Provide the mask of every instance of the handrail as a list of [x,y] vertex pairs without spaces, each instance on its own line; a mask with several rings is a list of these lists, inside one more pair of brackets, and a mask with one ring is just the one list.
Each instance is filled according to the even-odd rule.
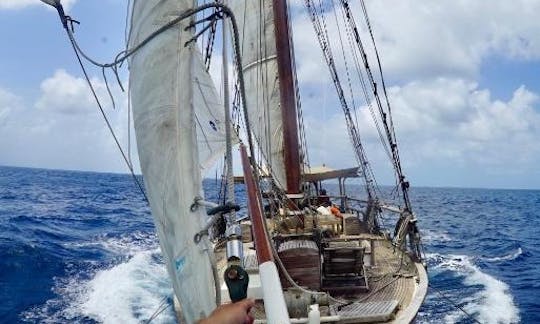
[[[400,214],[404,212],[404,209],[397,206],[390,205],[379,201],[377,205],[382,209],[386,210],[391,212]],[[329,198],[338,199],[343,199],[343,198],[349,201],[364,203],[369,203],[369,201],[365,199],[354,198],[352,197],[346,196],[337,195],[333,196],[328,196]]]

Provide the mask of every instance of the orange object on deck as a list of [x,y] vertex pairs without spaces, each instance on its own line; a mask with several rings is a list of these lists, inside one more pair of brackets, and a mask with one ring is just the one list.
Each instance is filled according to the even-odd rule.
[[343,217],[341,214],[340,209],[335,206],[331,206],[330,208],[330,212],[335,216],[340,218],[344,218]]

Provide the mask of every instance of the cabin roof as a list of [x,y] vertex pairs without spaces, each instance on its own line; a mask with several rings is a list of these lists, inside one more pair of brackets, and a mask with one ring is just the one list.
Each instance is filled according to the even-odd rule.
[[[359,167],[355,167],[343,169],[333,169],[323,165],[322,166],[312,167],[307,169],[303,179],[307,182],[315,182],[327,180],[331,179],[346,178],[352,178],[359,177]],[[243,176],[234,176],[234,183],[244,183],[244,179]],[[262,175],[263,179],[267,175]]]
[[305,181],[312,182],[316,182],[330,179],[345,178],[350,178],[359,177],[359,168],[355,167],[335,170],[323,165],[324,166],[314,167],[310,168],[307,173],[304,174]]

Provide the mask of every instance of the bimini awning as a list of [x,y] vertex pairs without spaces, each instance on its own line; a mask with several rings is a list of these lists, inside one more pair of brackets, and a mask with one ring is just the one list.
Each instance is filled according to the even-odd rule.
[[[317,182],[331,179],[348,178],[354,178],[359,177],[359,167],[357,167],[335,170],[324,165],[322,166],[308,168],[306,173],[304,175],[304,181],[309,182]],[[244,179],[243,176],[234,176],[234,183],[244,183]],[[267,177],[267,175],[263,174],[262,177],[263,178]]]
[[352,178],[359,177],[359,167],[355,167],[351,168],[334,170],[324,165],[322,166],[309,168],[307,173],[304,174],[304,178],[306,182],[315,182],[327,180],[331,179],[348,178]]

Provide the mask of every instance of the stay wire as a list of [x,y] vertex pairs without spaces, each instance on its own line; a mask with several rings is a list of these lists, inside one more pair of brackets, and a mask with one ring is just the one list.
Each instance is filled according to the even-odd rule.
[[446,300],[453,306],[465,314],[468,318],[474,322],[480,324],[484,324],[475,318],[461,306],[459,305],[453,300],[438,289],[434,287],[430,284],[428,282],[428,287],[432,289],[437,293],[444,299]]
[[345,52],[345,48],[344,44],[341,30],[338,18],[337,10],[333,0],[331,0],[332,12],[333,10],[336,25],[339,42],[340,47],[347,81],[347,85],[349,89],[352,109],[355,115],[356,123],[357,128],[358,126],[358,120],[356,114],[356,107],[357,107],[353,89],[349,68],[349,64]]
[[[93,96],[104,120],[114,140],[116,145],[122,156],[134,180],[141,192],[145,199],[148,204],[149,202],[147,195],[141,183],[135,174],[133,167],[123,149],[111,125],[100,101],[98,97],[94,87],[91,81],[77,49],[78,48],[75,43],[71,40],[71,44],[73,48],[79,64],[85,77],[86,81],[89,86]],[[72,35],[69,29],[66,29],[69,35]],[[70,36],[70,40],[74,39]]]
[[151,323],[153,320],[169,307],[172,305],[165,302],[169,301],[168,300],[168,296],[164,296],[156,310],[154,312],[144,323],[147,324]]
[[[292,66],[294,86],[294,90],[296,102],[298,123],[299,135],[300,139],[301,157],[302,169],[303,167],[302,177],[305,177],[305,172],[304,167],[310,167],[309,152],[307,148],[307,142],[306,137],[305,126],[303,116],[303,111],[301,101],[301,97],[299,83],[297,73],[295,53],[294,40],[294,32],[291,24],[288,24],[291,52]],[[288,5],[288,22],[292,21],[292,13]]]
[[364,0],[360,0],[365,19],[372,42],[378,66],[380,76],[384,94],[387,106],[392,134],[394,137],[394,141],[396,141],[395,130],[393,124],[393,118],[392,118],[390,102],[388,97],[384,77],[382,70],[382,66],[375,40],[374,35],[367,10]]
[[373,187],[375,183],[373,172],[369,163],[358,131],[351,115],[349,105],[347,101],[338,75],[337,70],[333,56],[327,28],[326,20],[324,14],[324,10],[321,0],[316,5],[313,0],[305,0],[304,2],[309,13],[325,60],[332,78],[339,98],[346,122],[350,139],[354,149],[356,159],[359,165],[361,174],[365,182],[366,190],[370,198],[376,197],[376,188]]
[[[412,213],[411,203],[410,201],[408,189],[408,184],[405,180],[405,177],[402,170],[394,132],[391,121],[390,124],[387,122],[390,117],[390,113],[385,112],[383,106],[382,102],[378,93],[377,86],[373,74],[369,65],[366,52],[358,31],[353,15],[352,15],[348,0],[340,0],[345,11],[348,22],[354,32],[357,45],[362,57],[367,75],[370,81],[372,90],[382,119],[385,130],[392,153],[395,175],[401,185],[402,197],[407,211]],[[411,227],[415,227],[414,223]]]
[[[66,31],[79,63],[102,115],[114,139],[116,144],[124,159],[134,179],[146,200],[148,203],[148,198],[141,183],[135,176],[133,168],[119,142],[109,121],[87,73],[83,63],[81,57],[85,59],[94,65],[103,68],[109,68],[116,67],[113,70],[128,58],[134,54],[140,49],[162,33],[173,27],[183,20],[206,9],[213,8],[218,8],[229,17],[232,23],[234,38],[234,48],[236,63],[240,70],[242,65],[240,54],[238,27],[233,13],[227,6],[217,3],[209,3],[180,13],[176,18],[165,24],[153,32],[139,43],[130,49],[121,51],[116,57],[113,62],[103,64],[94,60],[84,53],[77,43],[73,33],[68,24],[73,20],[64,14],[63,7],[60,5],[55,6],[59,14],[63,26]],[[253,163],[255,159],[253,140],[249,131],[247,135],[251,158]],[[240,74],[239,79],[240,93],[242,98],[245,99],[245,89],[243,77]],[[244,105],[244,122],[247,129],[250,129],[250,120],[248,116],[248,112]]]
[[[359,128],[358,119],[356,113],[356,106],[353,88],[350,74],[349,69],[349,65],[346,57],[344,44],[337,14],[337,10],[334,4],[334,0],[332,0],[331,5],[333,9],[334,15],[336,22],[336,27],[337,27],[341,50],[349,88],[351,100],[352,109],[355,116],[356,123],[356,127]],[[374,190],[381,192],[377,183],[375,175],[369,163],[366,167],[371,175],[371,179],[369,180],[373,182]],[[364,96],[368,102],[368,95],[367,91],[364,91]],[[351,53],[355,54],[354,47]],[[383,143],[383,147],[386,148],[386,147]],[[352,119],[350,123],[353,123]],[[346,29],[347,31],[347,24]]]
[[[370,96],[362,70],[360,66],[357,50],[354,45],[354,37],[353,32],[350,25],[346,23],[345,27],[347,34],[347,39],[352,52],[353,60],[357,74],[363,92],[366,105],[369,109],[370,113],[375,125],[379,138],[380,142],[384,149],[390,162],[393,163],[393,158],[385,138],[382,131],[379,121],[374,110],[373,103]],[[344,20],[346,20],[346,13],[342,6],[341,10]],[[356,109],[355,111],[355,118],[356,116]]]

